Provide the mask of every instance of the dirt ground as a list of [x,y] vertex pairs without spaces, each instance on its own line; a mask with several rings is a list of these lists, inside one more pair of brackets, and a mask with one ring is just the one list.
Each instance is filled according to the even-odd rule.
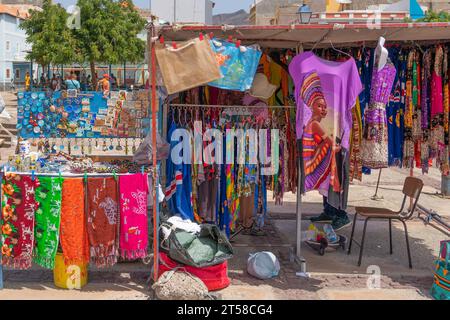
[[[315,251],[303,244],[301,254],[306,260],[309,278],[300,277],[295,274],[300,271],[299,265],[292,261],[296,240],[296,195],[286,194],[283,206],[275,206],[271,200],[265,229],[267,237],[254,237],[240,234],[233,241],[235,256],[229,262],[229,276],[232,282],[229,288],[216,293],[217,297],[225,300],[234,299],[241,300],[254,299],[258,300],[279,299],[309,300],[324,299],[375,300],[379,299],[398,300],[430,299],[429,290],[432,284],[433,261],[438,256],[439,242],[449,237],[420,220],[416,215],[408,224],[413,267],[412,271],[408,266],[404,232],[401,224],[393,223],[393,255],[389,254],[389,236],[387,222],[370,222],[368,228],[362,266],[357,266],[359,249],[356,245],[349,256],[346,251],[340,250],[320,256]],[[124,263],[107,270],[91,270],[89,274],[89,284],[80,291],[69,291],[55,288],[51,272],[35,267],[28,271],[4,270],[5,289],[0,291],[0,300],[9,299],[44,299],[133,300],[152,299],[147,282],[152,267],[139,263]],[[404,180],[409,174],[409,170],[393,168],[383,170],[378,195],[384,198],[378,201],[370,200],[374,193],[379,171],[363,176],[363,181],[351,184],[348,211],[353,220],[354,206],[365,206],[386,207],[399,210],[402,198],[401,190]],[[450,200],[442,198],[439,194],[441,177],[439,171],[433,168],[428,175],[422,175],[421,171],[415,170],[414,174],[424,180],[425,187],[419,203],[425,207],[439,213],[448,224],[450,220]],[[271,251],[280,259],[281,271],[279,277],[266,281],[258,280],[250,276],[245,270],[249,254],[259,251]],[[309,225],[307,217],[322,212],[322,197],[313,191],[302,198],[302,210],[305,218],[301,223],[304,231]],[[9,111],[14,118],[14,97],[4,95]],[[362,221],[358,221],[355,238],[360,240],[362,232]],[[5,160],[11,150],[1,150],[1,159]],[[374,269],[380,272],[379,280],[369,273]],[[350,227],[340,232],[348,237],[351,231]],[[273,199],[269,192],[269,200]]]

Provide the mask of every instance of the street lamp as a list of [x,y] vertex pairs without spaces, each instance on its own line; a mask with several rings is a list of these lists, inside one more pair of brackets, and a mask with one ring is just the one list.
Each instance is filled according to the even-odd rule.
[[310,7],[308,5],[304,4],[299,8],[299,9],[297,13],[299,16],[299,20],[301,24],[309,24],[312,15],[312,11]]

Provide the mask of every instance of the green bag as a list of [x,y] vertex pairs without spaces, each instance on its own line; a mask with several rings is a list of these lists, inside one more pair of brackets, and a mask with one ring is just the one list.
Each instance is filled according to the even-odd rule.
[[233,248],[226,237],[217,226],[209,224],[202,224],[200,234],[193,234],[180,229],[175,229],[170,225],[166,225],[173,230],[167,239],[161,241],[161,249],[168,254],[171,259],[185,265],[199,268],[211,266],[219,264],[233,257]]
[[439,300],[450,300],[450,240],[446,240],[441,242],[439,258],[435,261],[434,281],[433,285],[431,289],[431,294],[434,299]]

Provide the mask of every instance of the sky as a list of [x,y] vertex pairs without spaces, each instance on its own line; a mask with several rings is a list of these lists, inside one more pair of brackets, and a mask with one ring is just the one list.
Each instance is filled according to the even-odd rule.
[[[250,5],[255,1],[253,0],[213,0],[216,4],[214,10],[214,14],[229,13],[237,11],[244,8],[248,13]],[[150,0],[134,0],[134,3],[139,6],[145,8],[149,8]],[[76,3],[76,0],[56,0],[55,2],[63,3],[62,4],[67,7]]]

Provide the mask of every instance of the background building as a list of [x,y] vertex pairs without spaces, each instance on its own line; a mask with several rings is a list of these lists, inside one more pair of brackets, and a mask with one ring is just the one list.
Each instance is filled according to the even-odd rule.
[[39,6],[41,7],[43,3],[43,0],[0,0],[0,4],[21,4],[30,5]]
[[160,19],[172,23],[176,22],[191,23],[198,23],[211,25],[213,22],[213,12],[214,2],[210,0],[151,0],[151,12]]
[[[12,79],[14,79],[16,86],[24,83],[25,73],[30,70],[30,62],[26,60],[26,53],[30,50],[30,46],[26,42],[26,34],[20,27],[20,22],[27,18],[29,9],[37,9],[37,7],[30,5],[18,5],[0,4],[0,90],[8,89]],[[0,0],[4,2],[6,0]]]

